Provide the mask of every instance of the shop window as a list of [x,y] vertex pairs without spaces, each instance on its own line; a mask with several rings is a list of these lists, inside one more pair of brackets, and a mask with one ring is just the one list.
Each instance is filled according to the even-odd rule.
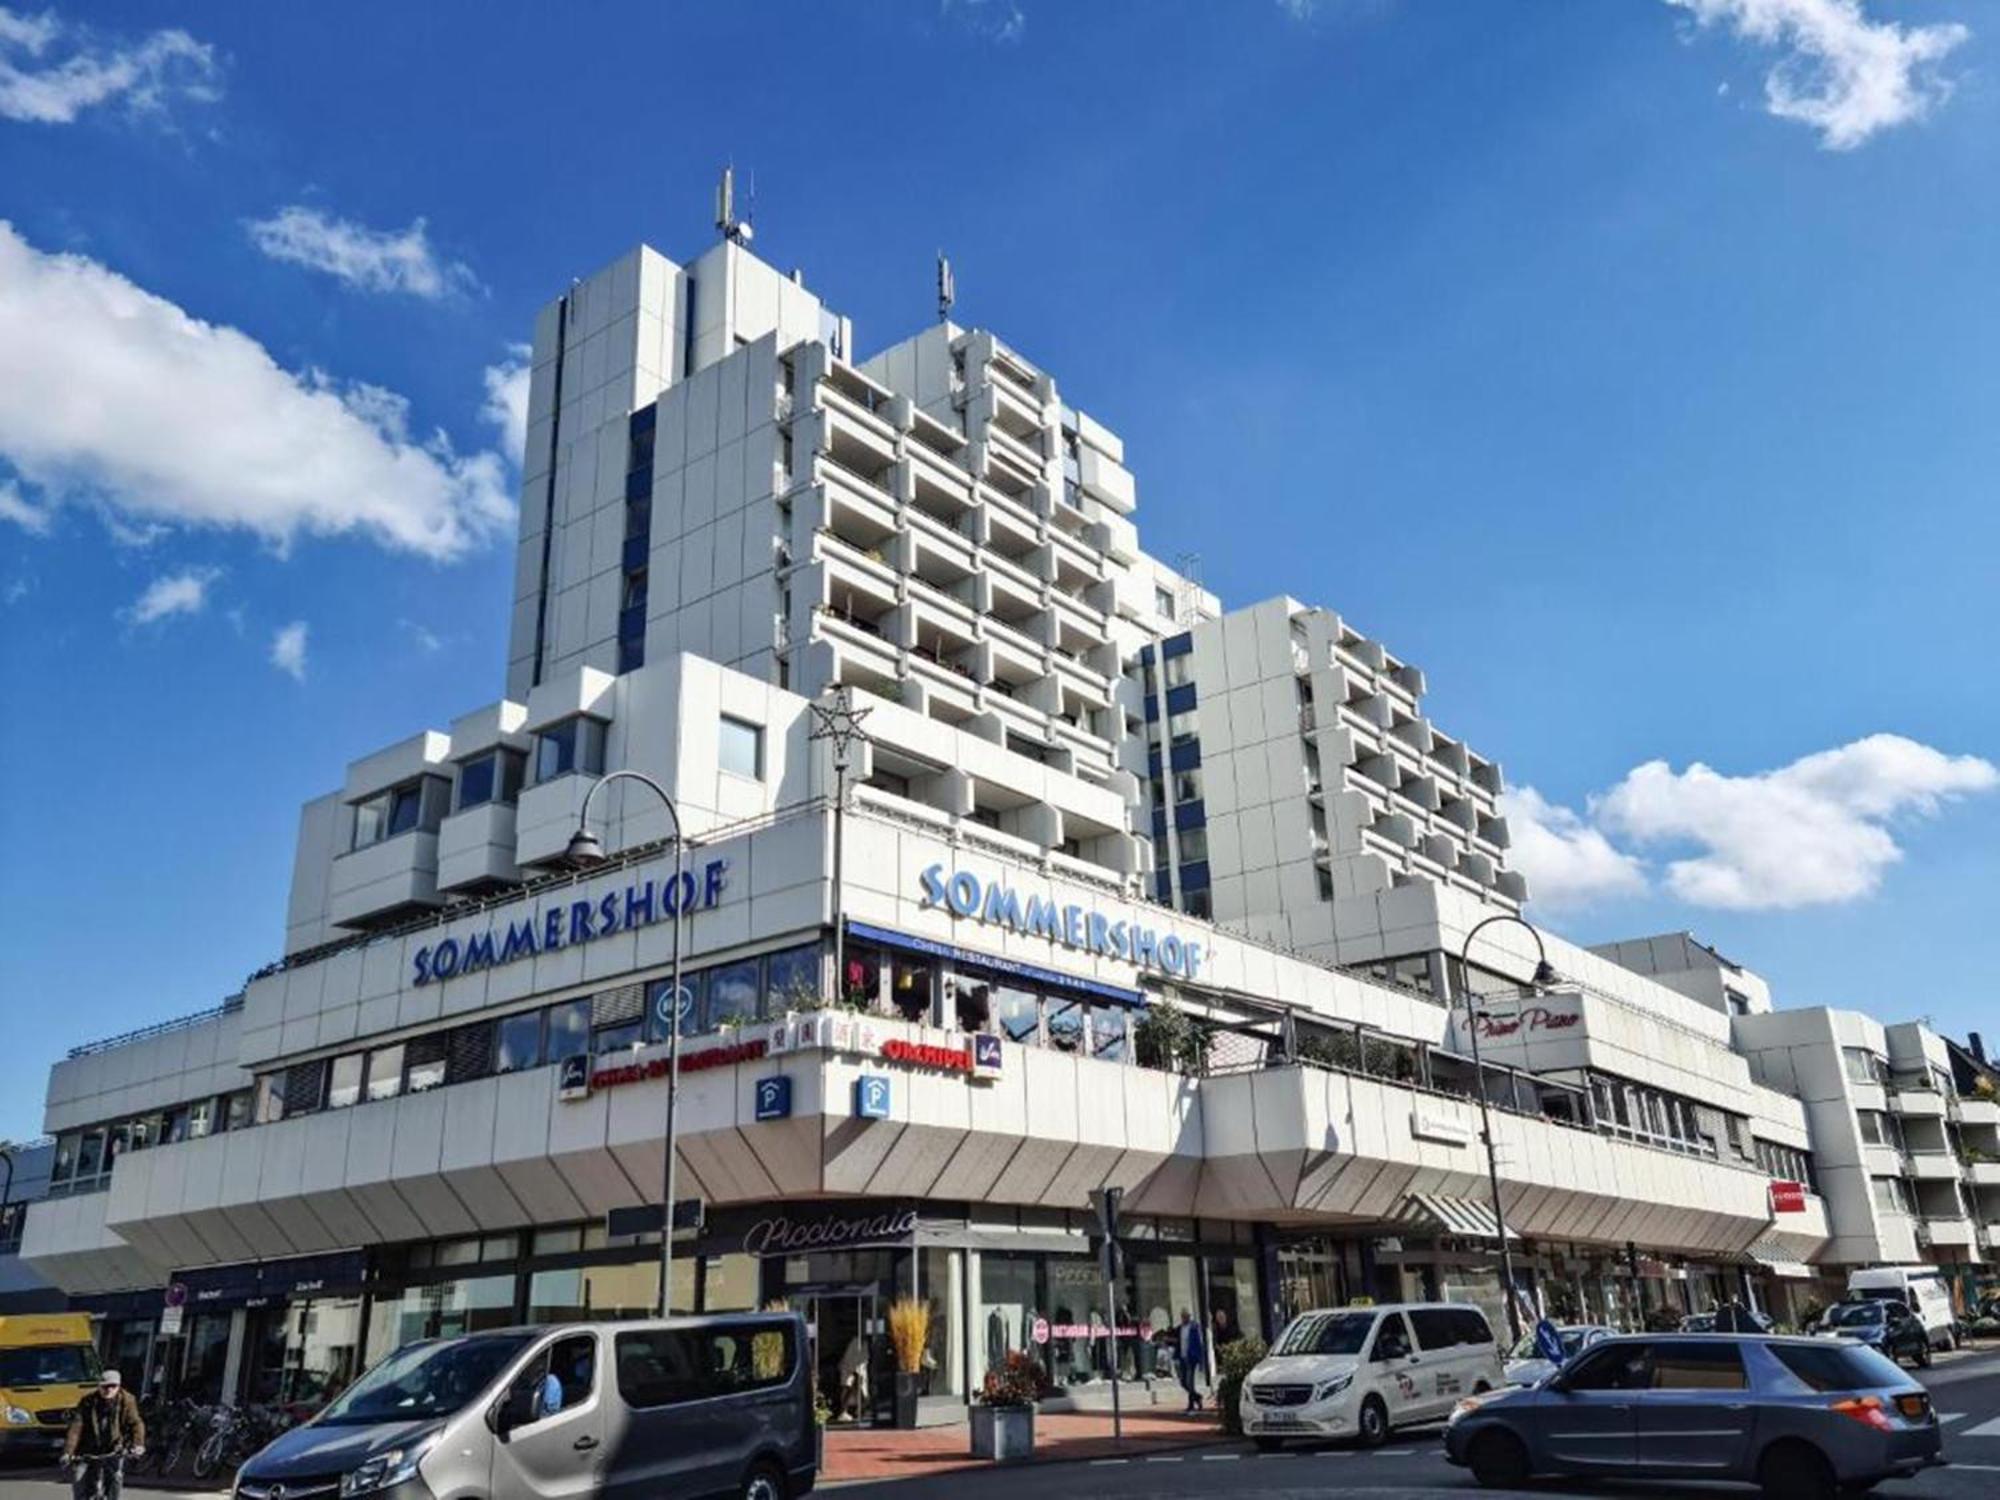
[[898,1014],[909,1021],[920,1021],[929,1017],[931,1006],[933,965],[927,960],[900,953],[894,956],[891,984],[891,1000]]
[[659,1267],[656,1260],[650,1259],[629,1264],[537,1271],[530,1278],[528,1319],[532,1323],[643,1319],[652,1316],[658,1304]]
[[602,721],[583,715],[576,715],[544,728],[536,738],[536,782],[543,783],[570,773],[601,774],[604,766],[605,726]]
[[472,1081],[490,1076],[494,1070],[494,1025],[490,1022],[475,1022],[452,1030],[447,1036],[446,1057],[446,1082],[453,1083]]
[[757,1258],[744,1254],[730,1254],[706,1259],[704,1263],[702,1289],[704,1313],[757,1310],[760,1304],[760,1263]]
[[1052,996],[1048,1003],[1046,1021],[1047,1044],[1051,1047],[1062,1052],[1075,1053],[1083,1051],[1086,1044],[1087,1020],[1087,1007],[1080,1001]]
[[818,1001],[820,990],[821,949],[817,943],[772,952],[765,958],[764,1016],[779,1016],[788,1011],[804,1009]]
[[422,1339],[448,1338],[515,1325],[515,1277],[510,1273],[443,1281],[410,1288],[398,1294],[394,1290],[379,1293],[369,1321],[366,1363],[372,1365],[404,1345]]
[[406,1092],[417,1093],[442,1085],[447,1078],[446,1039],[441,1033],[416,1038],[405,1044]]
[[[699,1031],[702,998],[706,989],[706,976],[703,971],[683,972],[681,984],[682,995],[678,1023],[683,1037]],[[668,1040],[670,1032],[670,1016],[663,1001],[671,981],[664,978],[648,986],[645,1020],[647,1040],[658,1042]]]
[[1027,1045],[1037,1044],[1040,1039],[1040,998],[1035,992],[1004,985],[995,985],[992,994],[992,1020],[997,1033],[1011,1041]]
[[540,1257],[574,1253],[582,1249],[582,1230],[580,1225],[548,1229],[538,1229],[532,1232],[530,1250],[531,1256]]
[[458,806],[461,811],[496,802],[502,805],[514,805],[525,775],[525,755],[519,751],[501,748],[464,762],[459,770],[458,789]]
[[397,1097],[403,1090],[404,1047],[401,1043],[372,1050],[368,1055],[366,1085],[367,1099],[374,1101]]
[[549,1061],[559,1061],[569,1056],[586,1053],[589,1049],[590,1003],[586,998],[551,1006],[547,1013],[546,1056]]
[[327,1109],[346,1108],[358,1102],[361,1096],[364,1056],[361,1052],[334,1058],[326,1099]]
[[752,959],[709,969],[707,973],[707,990],[705,1010],[706,1029],[712,1031],[724,1024],[753,1022],[758,1016],[759,972],[758,960]]
[[1090,1055],[1098,1060],[1108,1062],[1122,1062],[1126,1060],[1128,1049],[1128,1018],[1125,1009],[1115,1005],[1098,1005],[1091,1008],[1089,1018]]
[[882,952],[873,948],[848,944],[845,950],[841,989],[842,1000],[845,1004],[873,1010],[878,1000],[884,963]]
[[986,1031],[991,1023],[993,986],[984,980],[965,975],[957,975],[950,978],[953,1012],[959,1029],[971,1032]]
[[718,763],[723,771],[753,779],[763,779],[763,729],[758,725],[723,714],[719,719],[718,744]]
[[540,1066],[542,1061],[542,1012],[534,1010],[502,1018],[495,1023],[495,1048],[494,1069],[495,1073],[510,1073]]

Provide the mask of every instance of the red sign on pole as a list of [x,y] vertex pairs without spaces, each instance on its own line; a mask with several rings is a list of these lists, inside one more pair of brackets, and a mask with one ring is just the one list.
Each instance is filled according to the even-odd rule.
[[1770,1211],[1774,1214],[1801,1213],[1806,1210],[1807,1189],[1803,1183],[1795,1181],[1773,1180],[1769,1186]]

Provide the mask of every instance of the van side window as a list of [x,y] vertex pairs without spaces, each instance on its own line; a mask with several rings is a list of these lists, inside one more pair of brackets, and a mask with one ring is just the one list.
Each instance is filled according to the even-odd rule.
[[587,1402],[594,1388],[597,1344],[593,1335],[581,1335],[562,1339],[534,1359],[515,1380],[509,1391],[509,1401],[528,1400],[529,1421],[537,1421]]
[[1450,1314],[1457,1328],[1458,1343],[1470,1345],[1489,1344],[1494,1342],[1494,1335],[1483,1313],[1475,1308],[1452,1309]]
[[1414,1308],[1406,1314],[1414,1328],[1419,1345],[1425,1351],[1434,1351],[1454,1347],[1460,1340],[1454,1311],[1443,1308]]
[[628,1407],[645,1409],[781,1386],[793,1377],[797,1362],[795,1326],[787,1321],[764,1324],[746,1323],[705,1330],[649,1330],[615,1334],[618,1387]]
[[1407,1357],[1413,1350],[1407,1326],[1402,1313],[1391,1313],[1384,1317],[1375,1335],[1371,1357],[1378,1362]]

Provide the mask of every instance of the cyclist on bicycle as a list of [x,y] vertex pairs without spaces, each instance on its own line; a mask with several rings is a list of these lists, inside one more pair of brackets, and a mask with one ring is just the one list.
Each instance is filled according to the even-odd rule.
[[74,1500],[120,1500],[124,1458],[144,1453],[145,1427],[136,1398],[122,1386],[120,1371],[108,1368],[100,1373],[97,1389],[82,1399],[68,1427],[61,1462],[71,1469]]

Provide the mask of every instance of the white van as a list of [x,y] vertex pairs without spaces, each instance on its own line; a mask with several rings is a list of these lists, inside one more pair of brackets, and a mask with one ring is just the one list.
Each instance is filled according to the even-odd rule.
[[1460,1398],[1504,1386],[1500,1348],[1483,1313],[1474,1305],[1404,1304],[1308,1311],[1293,1319],[1245,1381],[1238,1404],[1244,1432],[1262,1448],[1272,1448],[1293,1437],[1350,1437],[1369,1447],[1381,1443],[1396,1426],[1445,1418]]
[[1851,1271],[1847,1293],[1848,1300],[1885,1299],[1902,1303],[1912,1311],[1927,1332],[1932,1348],[1948,1350],[1956,1348],[1955,1317],[1948,1288],[1938,1268],[1926,1267],[1877,1267]]

